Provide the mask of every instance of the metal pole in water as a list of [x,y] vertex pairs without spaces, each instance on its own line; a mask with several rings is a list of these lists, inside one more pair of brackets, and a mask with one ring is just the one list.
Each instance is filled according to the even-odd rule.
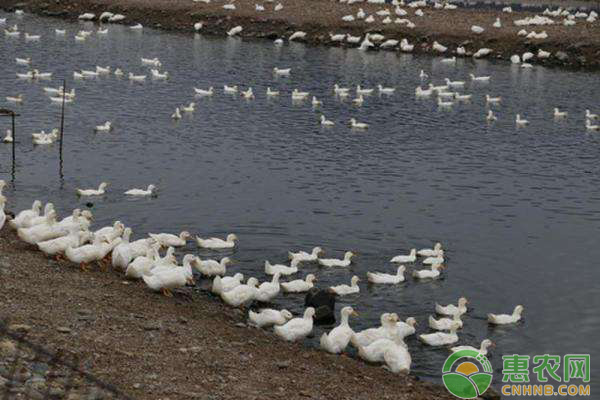
[[11,113],[12,125],[12,176],[12,180],[14,184],[15,176],[15,146],[16,142],[15,121],[15,113],[13,112]]
[[59,174],[61,181],[61,186],[63,181],[63,148],[64,126],[64,122],[66,91],[67,91],[66,84],[66,79],[63,79],[63,90],[62,103],[61,116],[60,135],[59,158]]

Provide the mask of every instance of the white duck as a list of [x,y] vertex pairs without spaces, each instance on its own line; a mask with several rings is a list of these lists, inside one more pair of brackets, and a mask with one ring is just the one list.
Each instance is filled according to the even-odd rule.
[[244,275],[240,273],[237,273],[233,276],[228,276],[222,277],[217,275],[213,280],[212,286],[211,288],[211,292],[219,296],[222,292],[228,291],[242,284],[243,278],[244,280]]
[[[168,270],[164,270],[157,273],[152,273],[149,275],[144,275],[143,280],[150,289],[156,291],[162,291],[163,295],[170,297],[173,297],[171,290],[178,288],[183,287],[187,284],[193,284],[194,282],[189,265],[182,267],[175,267]],[[184,264],[185,262],[185,256],[184,258]]]
[[356,347],[363,346],[367,346],[377,340],[383,338],[391,338],[395,336],[397,332],[396,325],[398,321],[398,316],[394,313],[384,313],[380,316],[381,326],[376,328],[370,328],[354,334],[351,339],[351,343]]
[[416,261],[417,251],[416,249],[411,249],[410,254],[408,255],[400,255],[393,257],[390,261],[394,263],[409,263],[414,262]]
[[432,316],[430,315],[428,319],[429,327],[435,330],[439,330],[441,331],[446,330],[450,330],[454,323],[458,324],[461,329],[463,325],[461,318],[461,314],[456,313],[452,319],[448,318],[441,318],[437,320]]
[[281,275],[280,273],[274,273],[273,277],[271,282],[264,282],[258,286],[258,290],[255,297],[256,300],[262,302],[269,302],[277,296],[280,292],[280,286],[279,279]]
[[106,121],[104,124],[96,126],[94,130],[97,132],[109,132],[112,128],[111,122],[110,121]]
[[395,343],[387,347],[383,354],[383,358],[387,368],[389,370],[393,373],[398,373],[409,374],[410,368],[412,361],[410,354],[404,346]]
[[174,112],[171,116],[172,119],[177,120],[181,119],[182,117],[179,107],[176,107],[175,111]]
[[6,199],[4,196],[0,195],[0,229],[2,229],[5,223],[7,218],[5,213],[5,209]]
[[153,239],[163,247],[180,247],[185,246],[188,239],[191,238],[191,234],[187,231],[182,231],[178,236],[173,234],[165,233],[161,233],[157,234],[149,233],[149,236]]
[[434,249],[422,249],[417,252],[418,255],[422,257],[433,257],[442,256],[444,255],[444,251],[442,248],[442,244],[437,242],[433,248]]
[[153,195],[154,191],[156,188],[156,186],[152,184],[149,184],[146,190],[136,188],[128,190],[123,194],[130,196],[149,196]]
[[438,255],[439,256],[429,257],[426,258],[421,262],[425,265],[439,264],[443,264],[444,263],[444,259],[443,257]]
[[[156,244],[155,240],[151,238],[143,238],[130,243],[130,250],[132,253],[132,257],[138,257],[142,256],[146,254],[148,250],[152,248],[152,246]],[[160,247],[160,245],[157,246]]]
[[347,251],[344,256],[344,259],[340,260],[341,259],[318,259],[318,263],[323,266],[328,267],[347,267],[351,264],[351,260],[352,258],[355,254],[351,251]]
[[311,333],[313,326],[313,318],[315,314],[315,310],[313,307],[309,307],[305,310],[303,318],[296,318],[292,319],[282,326],[274,326],[274,333],[278,336],[287,341],[294,341],[302,339],[309,335]]
[[51,212],[55,211],[53,203],[48,202],[44,208],[44,214],[36,216],[31,215],[27,215],[20,221],[18,226],[15,226],[15,229],[20,228],[28,228],[40,224],[47,223],[47,219]]
[[7,129],[6,132],[5,137],[4,135],[3,142],[6,143],[12,143],[14,139],[12,134],[12,130],[11,129]]
[[521,318],[521,315],[524,309],[523,305],[517,305],[511,315],[503,314],[495,314],[489,313],[487,317],[490,324],[499,325],[510,324],[518,322]]
[[378,86],[379,93],[383,94],[387,94],[389,95],[395,93],[396,88],[384,87],[380,84]]
[[314,282],[316,281],[316,277],[312,274],[308,274],[304,280],[300,279],[287,282],[281,283],[282,290],[287,293],[298,293],[305,292],[309,290],[314,286]]
[[50,240],[69,234],[69,229],[59,227],[56,222],[56,211],[51,211],[45,218],[45,222],[33,226],[28,228],[20,228],[16,231],[20,239],[30,244],[34,245],[40,242]]
[[351,285],[342,284],[340,285],[330,287],[330,289],[338,295],[340,296],[358,293],[360,290],[358,283],[360,280],[359,276],[354,275],[351,279]]
[[521,118],[521,116],[522,115],[518,114],[516,116],[515,122],[517,126],[517,127],[521,127],[526,125],[530,122],[528,120]]
[[320,344],[321,348],[330,353],[334,354],[338,354],[344,351],[354,333],[352,329],[349,325],[349,316],[359,316],[352,307],[346,306],[341,309],[341,320],[340,325],[336,327],[328,333],[323,333],[320,339]]
[[9,225],[14,229],[17,229],[21,227],[23,222],[28,219],[36,217],[39,217],[41,210],[42,204],[40,200],[35,200],[32,205],[31,209],[21,210],[15,217],[15,218],[9,221]]
[[321,115],[320,118],[320,124],[323,126],[332,126],[336,124],[333,121],[326,119],[327,118],[323,115]]
[[418,270],[413,271],[413,277],[417,279],[431,279],[438,278],[440,275],[440,270],[444,268],[441,264],[433,264],[430,269]]
[[422,334],[418,336],[421,341],[426,344],[432,346],[440,346],[452,344],[458,342],[458,337],[456,332],[459,326],[455,321],[452,325],[449,333],[443,332],[439,332],[427,334]]
[[494,343],[490,340],[488,339],[484,339],[481,343],[480,348],[478,349],[474,347],[465,345],[463,346],[459,346],[453,347],[450,349],[453,353],[464,350],[470,350],[477,351],[481,354],[485,356],[486,356],[488,352],[488,348],[493,347]]
[[207,90],[203,89],[194,88],[194,90],[197,96],[211,96],[214,94],[214,90],[212,86]]
[[223,301],[230,306],[237,307],[251,301],[255,298],[257,291],[258,280],[254,277],[250,277],[245,285],[239,285],[235,287],[228,291],[224,291],[220,294]]
[[198,247],[210,249],[230,249],[235,247],[235,241],[238,240],[237,236],[234,234],[228,234],[225,240],[218,238],[213,238],[203,239],[199,237],[196,237],[196,242],[197,240]]
[[409,317],[404,321],[398,321],[395,328],[396,330],[394,334],[403,339],[406,337],[414,334],[416,330],[417,321],[413,317]]
[[293,315],[287,310],[283,309],[280,311],[272,309],[262,309],[257,313],[251,310],[250,309],[248,315],[250,323],[256,327],[263,328],[270,327],[274,325],[282,325],[293,318]]
[[558,108],[554,108],[554,118],[558,119],[567,117],[568,113],[569,112],[564,111],[560,111]]
[[279,91],[275,91],[273,90],[269,87],[267,87],[267,90],[266,95],[270,97],[273,96],[279,96],[280,92]]
[[111,254],[112,266],[119,269],[125,270],[129,264],[133,259],[130,247],[130,238],[132,233],[132,229],[128,227],[124,229],[122,236],[122,241],[113,249]]
[[311,254],[304,251],[300,251],[295,253],[293,252],[288,252],[288,256],[290,260],[294,260],[298,263],[305,262],[314,262],[318,260],[320,254],[324,253],[323,252],[322,248],[317,246],[312,249]]
[[155,251],[153,248],[149,248],[146,253],[146,255],[139,256],[134,259],[126,268],[125,272],[125,276],[128,278],[138,279],[145,275],[148,275],[155,263]]
[[224,92],[227,93],[234,94],[238,92],[238,86],[236,85],[232,86],[224,85]]
[[231,264],[232,260],[228,257],[223,257],[220,261],[212,260],[213,259],[202,260],[199,258],[196,259],[195,268],[203,275],[211,277],[216,276],[224,276],[226,273],[226,269],[227,265]]
[[355,118],[351,118],[350,121],[351,127],[354,129],[366,129],[370,126],[366,123],[358,122],[357,121]]
[[76,192],[78,196],[97,196],[105,194],[105,190],[108,185],[108,183],[107,182],[103,182],[99,185],[98,189],[82,189],[78,188],[77,187]]
[[381,284],[398,284],[405,281],[404,277],[405,267],[404,265],[399,266],[395,275],[379,272],[367,272],[368,281],[372,283]]
[[95,236],[92,244],[85,245],[78,247],[72,246],[72,244],[68,245],[65,251],[65,255],[69,261],[74,263],[79,264],[82,270],[86,270],[88,264],[92,262],[101,260],[103,257],[104,250],[101,243],[105,240],[99,237]]
[[449,316],[460,315],[467,313],[467,308],[468,300],[464,297],[460,297],[457,305],[451,304],[444,306],[440,305],[436,303],[435,306],[435,310],[437,314]]
[[64,253],[69,246],[78,247],[86,243],[92,239],[93,235],[88,231],[80,231],[73,229],[68,235],[42,242],[37,243],[38,248],[44,253],[49,256],[56,255]]
[[297,273],[298,269],[295,262],[293,260],[291,266],[289,267],[285,265],[281,264],[271,264],[267,259],[264,264],[265,270],[266,275],[273,275],[277,273],[285,276]]
[[125,228],[123,224],[119,221],[115,221],[112,226],[107,226],[100,229],[94,232],[94,235],[98,237],[106,237],[109,241],[121,235]]

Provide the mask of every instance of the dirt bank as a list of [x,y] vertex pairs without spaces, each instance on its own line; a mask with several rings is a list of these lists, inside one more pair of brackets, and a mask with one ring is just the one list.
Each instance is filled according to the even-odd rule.
[[[5,227],[0,235],[0,320],[5,320],[15,331],[26,332],[26,338],[51,350],[79,356],[79,365],[99,380],[113,385],[124,394],[141,399],[388,399],[452,399],[443,387],[418,381],[414,377],[394,375],[378,366],[371,366],[346,356],[335,356],[304,347],[301,343],[287,344],[268,332],[247,327],[242,313],[224,306],[220,302],[192,289],[177,292],[174,298],[165,298],[146,289],[141,282],[125,282],[117,272],[82,272],[72,263],[50,261],[21,241]],[[37,398],[30,393],[43,392],[48,385],[60,394],[61,373],[39,373],[41,363],[32,356],[28,365],[35,371],[19,368],[29,384],[36,369],[39,376],[31,385],[38,385],[26,396],[13,398]],[[0,398],[6,381],[2,376],[10,369],[10,346],[0,332]],[[77,378],[67,399],[75,400],[83,397],[95,385],[85,378]]]
[[[588,23],[578,18],[576,26],[564,27],[559,18],[556,25],[539,27],[525,27],[526,31],[548,32],[548,39],[525,39],[516,35],[521,28],[514,25],[513,20],[535,15],[523,12],[509,14],[491,10],[460,9],[456,10],[435,10],[430,7],[424,9],[425,17],[414,16],[415,9],[403,7],[409,13],[406,17],[416,24],[414,30],[395,23],[384,25],[380,16],[374,23],[368,24],[363,21],[343,22],[341,18],[348,14],[356,14],[360,6],[370,15],[384,6],[364,3],[348,5],[328,0],[283,0],[283,10],[274,12],[275,3],[264,3],[266,11],[260,12],[255,11],[255,4],[264,1],[237,0],[236,9],[229,11],[222,8],[224,2],[215,0],[207,4],[190,0],[68,0],[54,1],[32,0],[0,0],[0,7],[6,10],[18,8],[44,15],[73,19],[85,12],[94,12],[97,16],[104,11],[125,14],[127,18],[124,23],[129,24],[139,22],[146,26],[182,31],[193,31],[193,23],[203,22],[202,34],[222,35],[235,26],[240,25],[244,28],[239,36],[272,39],[282,37],[287,38],[296,30],[307,31],[306,42],[317,45],[341,45],[330,41],[329,33],[347,33],[357,36],[369,32],[380,32],[388,39],[406,39],[416,44],[414,53],[431,53],[434,39],[450,48],[446,54],[455,52],[457,46],[464,45],[469,55],[484,47],[494,49],[490,57],[508,60],[512,54],[521,54],[527,51],[537,53],[538,49],[551,52],[551,58],[532,61],[546,66],[558,66],[577,69],[600,70],[600,22]],[[471,25],[478,25],[487,29],[480,36],[470,32]],[[491,27],[497,16],[502,20],[502,28]],[[386,8],[390,10],[394,20],[393,7],[388,4]]]

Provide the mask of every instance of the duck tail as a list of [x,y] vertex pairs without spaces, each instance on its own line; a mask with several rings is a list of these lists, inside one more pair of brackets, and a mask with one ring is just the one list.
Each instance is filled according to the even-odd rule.
[[330,342],[327,333],[323,333],[321,337],[320,338],[320,344],[321,348],[327,351],[329,351],[330,347]]
[[142,278],[147,286],[151,289],[155,291],[160,289],[160,283],[157,277],[153,275],[144,275]]

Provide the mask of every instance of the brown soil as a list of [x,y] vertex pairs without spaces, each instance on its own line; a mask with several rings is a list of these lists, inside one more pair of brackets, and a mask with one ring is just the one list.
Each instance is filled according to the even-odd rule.
[[142,283],[125,281],[119,273],[97,270],[82,272],[74,264],[46,259],[41,253],[20,241],[6,226],[0,233],[0,319],[11,325],[24,324],[30,326],[26,338],[51,350],[76,352],[91,374],[134,398],[145,399],[384,399],[452,399],[443,387],[420,381],[411,376],[395,375],[378,366],[371,366],[347,356],[335,356],[295,343],[290,344],[282,341],[271,333],[246,326],[243,312],[227,307],[205,294],[188,289],[176,292],[174,298],[167,298],[148,290]]
[[[333,0],[283,0],[284,8],[278,12],[273,11],[274,3],[250,0],[236,0],[236,10],[229,11],[222,9],[223,1],[213,0],[210,4],[198,3],[187,0],[69,0],[53,1],[31,0],[0,0],[0,8],[11,10],[17,6],[31,12],[73,19],[83,12],[94,12],[97,16],[104,11],[118,12],[127,16],[125,23],[139,22],[145,25],[172,30],[193,31],[193,22],[204,22],[203,33],[221,35],[238,24],[244,27],[241,37],[262,37],[272,39],[279,37],[287,37],[296,30],[302,30],[308,33],[306,41],[313,44],[338,45],[330,42],[328,32],[361,35],[366,31],[383,33],[388,39],[406,38],[412,43],[416,43],[415,53],[430,52],[434,39],[450,48],[450,52],[454,52],[456,47],[463,44],[471,54],[483,46],[494,50],[492,57],[508,60],[512,54],[521,54],[526,51],[536,52],[540,48],[553,54],[549,59],[535,61],[545,65],[584,69],[600,69],[600,22],[590,24],[578,18],[576,27],[565,27],[561,25],[538,27],[525,27],[526,30],[547,31],[549,38],[544,40],[531,40],[518,37],[516,33],[523,28],[514,26],[513,20],[535,15],[527,12],[509,14],[493,11],[467,9],[443,10],[425,9],[425,17],[416,17],[412,8],[404,7],[410,13],[407,17],[418,26],[412,30],[397,24],[382,25],[380,16],[374,24],[359,22],[344,23],[341,19],[345,14],[356,13],[360,6],[369,14],[381,9],[381,5],[360,3],[349,6]],[[469,30],[472,25],[482,25],[486,30],[482,35],[475,35]],[[503,21],[503,27],[498,29],[491,26],[497,16]],[[255,3],[265,3],[266,12],[255,12]],[[557,51],[566,52],[566,57],[561,60],[554,56]],[[394,7],[387,5],[391,12]]]

